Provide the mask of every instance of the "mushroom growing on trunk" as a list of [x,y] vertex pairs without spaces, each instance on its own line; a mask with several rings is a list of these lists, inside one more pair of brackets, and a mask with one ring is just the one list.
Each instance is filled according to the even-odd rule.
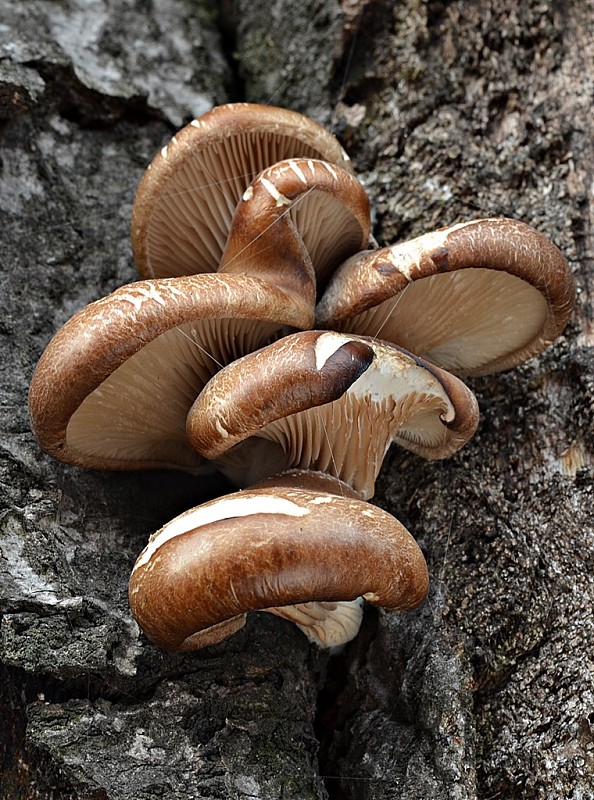
[[[176,134],[154,159],[138,187],[132,215],[132,243],[138,270],[147,279],[124,287],[77,313],[50,342],[33,375],[29,399],[32,425],[42,447],[53,456],[77,466],[116,469],[168,467],[199,473],[217,468],[246,489],[187,511],[154,534],[135,565],[130,584],[130,606],[151,640],[171,650],[191,650],[215,643],[243,627],[247,613],[260,610],[292,620],[316,643],[331,647],[348,641],[358,632],[364,600],[391,609],[415,608],[427,594],[428,576],[423,556],[409,533],[390,514],[369,504],[384,455],[392,442],[429,459],[451,456],[473,435],[479,419],[475,395],[450,370],[475,376],[506,369],[541,351],[562,332],[573,306],[574,290],[567,262],[553,244],[529,226],[503,218],[460,223],[392,247],[368,251],[370,218],[366,192],[352,175],[348,158],[333,135],[294,111],[234,103],[214,109]],[[310,331],[314,323],[331,330]]]
[[313,473],[295,472],[204,504],[182,514],[154,534],[133,568],[129,592],[132,610],[143,631],[159,646],[176,651],[195,650],[220,641],[243,627],[248,612],[262,610],[293,621],[311,639],[325,648],[344,644],[357,634],[361,619],[362,598],[393,611],[415,608],[425,598],[428,588],[427,566],[417,543],[404,527],[390,514],[357,498],[341,481]]
[[350,160],[335,137],[318,124],[296,112],[264,105],[237,103],[214,108],[179,131],[153,160],[139,185],[133,207],[131,228],[132,242],[137,267],[143,277],[169,277],[217,270],[224,250],[235,209],[254,177],[273,164],[289,158],[320,159],[351,171]]
[[139,282],[125,286],[76,313],[51,340],[37,366],[30,387],[29,402],[32,427],[44,451],[59,459],[75,465],[105,469],[176,468],[192,471],[212,471],[212,467],[188,443],[185,431],[187,413],[207,381],[225,364],[258,347],[287,326],[308,328],[313,318],[313,305],[304,300],[300,305],[295,297],[270,284],[247,275],[218,275],[210,274]]
[[365,335],[377,336],[406,348],[446,370],[465,375],[483,375],[511,368],[543,350],[561,334],[573,309],[574,287],[567,261],[555,245],[529,225],[509,219],[482,219],[456,224],[402,243],[352,256],[334,274],[317,308],[315,321],[318,326]]
[[444,458],[454,453],[472,436],[478,423],[478,409],[475,396],[458,378],[393,345],[375,339],[323,331],[307,331],[291,335],[231,363],[209,382],[188,413],[187,430],[189,441],[203,457],[215,460],[218,468],[241,486],[293,467],[324,471],[344,481],[364,498],[372,497],[376,478],[389,445],[394,442],[428,459]]
[[[53,339],[40,361],[31,384],[30,405],[33,426],[43,448],[60,459],[81,465],[121,469],[162,466],[202,469],[207,467],[188,445],[185,436],[185,415],[207,381],[224,365],[288,330],[312,327],[317,277],[368,242],[369,208],[366,193],[356,179],[343,170],[310,159],[281,162],[260,175],[249,188],[232,224],[222,272],[133,283],[77,313]],[[287,214],[302,198],[306,198],[296,218]]]
[[367,246],[370,232],[370,214],[368,197],[362,185],[349,173],[324,161],[309,159],[292,159],[279,162],[261,173],[253,180],[236,209],[219,269],[220,273],[246,273],[271,281],[286,290],[291,287],[299,297],[312,285],[315,290],[326,283],[329,276],[347,257]]

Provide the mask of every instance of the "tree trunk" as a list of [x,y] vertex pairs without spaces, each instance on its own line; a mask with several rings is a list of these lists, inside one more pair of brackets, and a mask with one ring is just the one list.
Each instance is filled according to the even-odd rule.
[[[449,2],[366,0],[221,2],[218,13],[209,0],[0,1],[0,179],[2,294],[0,517],[1,705],[1,783],[6,799],[259,798],[355,800],[594,798],[593,573],[594,559],[594,424],[593,197],[594,1],[485,0]],[[284,105],[313,116],[340,136],[373,200],[376,239],[385,244],[467,218],[508,215],[528,222],[555,241],[569,259],[578,289],[578,308],[564,336],[541,357],[507,373],[471,381],[482,409],[479,432],[461,452],[446,462],[430,464],[393,448],[378,481],[375,501],[399,517],[420,541],[431,567],[432,589],[424,608],[406,615],[367,611],[361,635],[339,655],[327,658],[286,621],[255,614],[244,630],[218,646],[182,657],[161,652],[140,635],[127,605],[127,576],[148,535],[177,513],[224,490],[216,481],[166,473],[98,474],[60,465],[41,453],[28,427],[27,387],[36,362],[52,334],[74,311],[135,277],[127,229],[137,181],[154,153],[182,123],[228,98]]]

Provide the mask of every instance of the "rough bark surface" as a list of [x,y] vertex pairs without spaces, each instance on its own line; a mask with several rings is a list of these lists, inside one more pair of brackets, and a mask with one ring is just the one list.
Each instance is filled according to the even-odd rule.
[[[1,260],[0,649],[0,783],[5,798],[128,800],[135,798],[276,798],[350,800],[594,798],[594,322],[593,201],[594,7],[593,1],[490,0],[442,2],[342,0],[215,3],[184,0],[0,1],[0,156]],[[376,501],[403,520],[424,547],[432,573],[432,593],[422,610],[405,616],[368,612],[360,637],[330,660],[281,619],[255,616],[231,641],[183,658],[161,653],[140,635],[126,604],[128,570],[150,533],[177,513],[224,489],[214,481],[172,474],[96,474],[56,464],[40,452],[28,427],[26,391],[36,361],[52,334],[76,309],[135,277],[127,228],[137,180],[154,153],[182,122],[229,98],[288,105],[332,126],[348,148],[375,204],[375,236],[386,243],[470,217],[503,215],[521,218],[552,238],[569,258],[578,288],[578,309],[562,340],[520,369],[472,382],[483,412],[478,435],[457,457],[437,465],[391,451],[378,483]]]

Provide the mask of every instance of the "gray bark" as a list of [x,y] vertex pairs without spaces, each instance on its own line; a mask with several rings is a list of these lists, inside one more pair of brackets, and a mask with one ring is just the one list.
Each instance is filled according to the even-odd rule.
[[[593,195],[594,3],[514,0],[292,3],[288,1],[223,3],[218,19],[209,3],[184,0],[0,1],[0,178],[2,297],[0,508],[1,713],[0,780],[5,798],[325,798],[342,799],[594,798],[593,586],[594,542],[594,426]],[[578,307],[564,337],[546,353],[517,370],[472,382],[483,412],[479,432],[467,447],[447,462],[432,465],[401,452],[390,452],[378,482],[376,501],[401,519],[424,547],[432,575],[432,593],[422,609],[407,616],[368,611],[360,637],[330,660],[283,620],[254,615],[245,629],[223,644],[191,656],[171,656],[148,644],[130,617],[126,594],[129,571],[148,535],[171,517],[226,487],[180,475],[91,473],[57,464],[40,452],[29,429],[25,395],[35,363],[52,334],[75,310],[135,277],[127,229],[137,181],[154,153],[182,122],[229,98],[289,105],[331,126],[346,145],[373,199],[376,238],[387,243],[466,218],[502,215],[523,219],[554,239],[570,260],[578,289]]]

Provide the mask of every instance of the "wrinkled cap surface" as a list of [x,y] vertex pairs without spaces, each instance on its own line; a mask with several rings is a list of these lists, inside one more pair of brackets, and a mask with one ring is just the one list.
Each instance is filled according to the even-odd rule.
[[295,112],[270,106],[239,103],[217,107],[180,130],[153,160],[138,188],[133,208],[131,229],[134,254],[139,272],[144,277],[162,277],[216,271],[224,249],[235,208],[254,177],[268,167],[284,159],[298,157],[320,159],[350,170],[349,159],[335,137],[318,124]]
[[130,581],[130,603],[137,622],[153,642],[167,649],[185,651],[211,645],[240,629],[248,612],[263,610],[294,621],[312,640],[325,647],[340,645],[357,635],[361,619],[362,598],[392,610],[411,609],[423,601],[428,589],[428,575],[424,558],[414,539],[392,515],[355,497],[338,480],[330,487],[329,478],[305,480],[301,489],[299,476],[291,477],[223,497],[192,509],[171,521],[155,534],[137,560]]
[[203,457],[215,460],[218,468],[241,485],[288,468],[299,467],[327,472],[346,482],[365,498],[370,498],[385,453],[392,441],[426,458],[444,458],[457,451],[473,434],[479,421],[476,397],[459,379],[388,343],[355,335],[309,330],[286,337],[229,365],[213,378],[189,411],[187,427],[189,441]]
[[389,247],[361,253],[351,258],[335,272],[317,308],[316,325],[379,337],[406,348],[437,365],[458,374],[473,375],[488,374],[510,368],[543,350],[561,334],[573,309],[574,287],[567,261],[555,245],[527,224],[508,219],[486,219],[462,223]]

